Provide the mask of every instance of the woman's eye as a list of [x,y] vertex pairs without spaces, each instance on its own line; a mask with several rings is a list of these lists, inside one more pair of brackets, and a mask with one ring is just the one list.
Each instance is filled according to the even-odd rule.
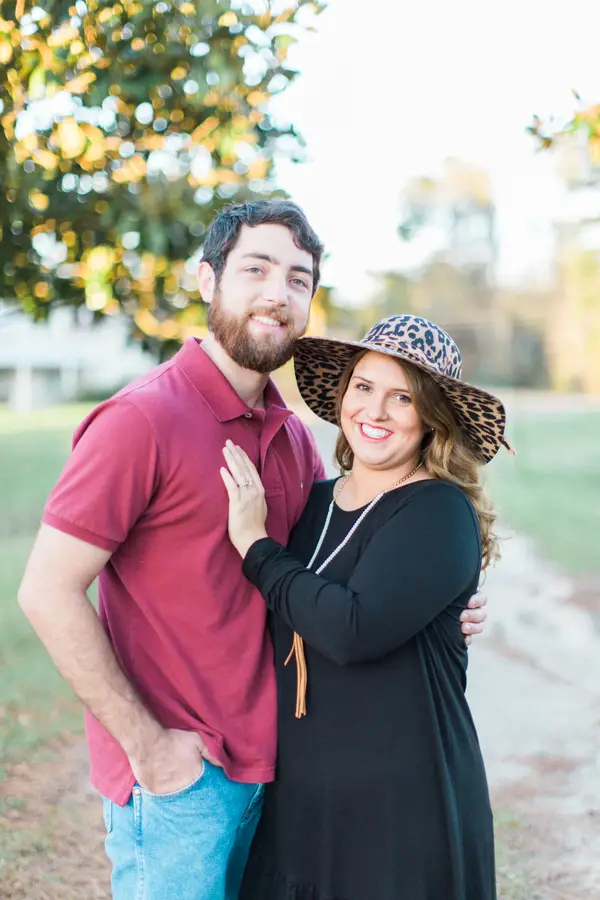
[[356,385],[356,389],[359,391],[367,391],[369,390],[369,386],[367,384],[363,383],[359,383],[357,384]]
[[397,393],[396,398],[400,403],[405,404],[409,404],[411,403],[411,399],[410,395],[404,394],[398,394]]

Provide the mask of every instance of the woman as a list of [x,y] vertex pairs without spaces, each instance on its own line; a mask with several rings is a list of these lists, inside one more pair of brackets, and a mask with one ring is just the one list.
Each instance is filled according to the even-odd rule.
[[[360,343],[308,338],[298,342],[295,358],[297,381],[304,400],[322,419],[340,424],[336,455],[342,478],[316,484],[287,550],[265,534],[266,506],[258,473],[240,449],[228,443],[222,475],[230,497],[229,536],[243,558],[244,573],[258,587],[272,612],[279,699],[279,743],[277,783],[267,789],[263,815],[252,850],[241,895],[244,900],[488,900],[496,898],[492,818],[483,760],[465,695],[467,656],[459,616],[477,587],[481,571],[497,556],[494,515],[479,483],[478,468],[494,456],[503,440],[505,413],[500,400],[460,380],[460,352],[450,337],[434,324],[413,316],[395,316],[378,323]],[[297,665],[285,667],[291,647]]]

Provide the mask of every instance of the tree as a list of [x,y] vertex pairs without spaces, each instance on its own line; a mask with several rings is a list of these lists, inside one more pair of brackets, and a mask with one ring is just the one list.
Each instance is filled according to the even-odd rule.
[[404,188],[401,199],[401,220],[397,230],[402,241],[410,241],[427,229],[435,230],[444,243],[440,251],[449,262],[459,267],[481,272],[485,278],[492,277],[496,254],[495,223],[495,209],[491,194],[491,186],[487,172],[461,160],[450,158],[446,160],[439,178],[421,177],[412,179]]
[[374,301],[384,315],[405,310],[432,319],[450,332],[460,345],[467,377],[490,381],[508,380],[511,374],[506,372],[506,336],[508,332],[508,317],[498,304],[495,275],[497,253],[496,216],[490,180],[487,172],[463,160],[446,159],[438,177],[416,177],[407,183],[401,195],[401,215],[397,233],[404,242],[421,240],[421,247],[415,247],[415,256],[421,255],[420,264],[412,265],[410,273],[386,272],[380,278],[380,290]]
[[[567,166],[573,175],[573,187],[576,183],[583,184],[598,183],[600,175],[600,104],[589,105],[582,103],[580,96],[574,91],[574,96],[579,105],[572,118],[564,125],[553,121],[545,122],[538,116],[534,115],[527,131],[534,136],[540,149],[544,150],[567,147],[567,154],[570,150],[571,160],[567,160]],[[584,160],[579,152],[576,174],[569,164],[573,159],[573,152],[582,151],[586,154]],[[571,181],[571,173],[567,179]]]
[[299,158],[302,142],[292,126],[275,124],[266,107],[271,97],[285,89],[296,73],[285,63],[290,46],[321,10],[321,0],[280,0],[277,6],[264,0],[204,0],[195,4],[186,0],[77,0],[73,3],[45,0],[24,13],[24,0],[2,5],[0,24],[0,188],[4,201],[0,206],[0,297],[43,319],[56,304],[86,305],[96,316],[125,312],[148,342],[177,340],[204,321],[196,283],[194,258],[210,220],[226,201],[273,194],[272,163],[277,151]]
[[[575,94],[579,107],[566,125],[560,126],[552,122],[545,123],[535,116],[529,130],[542,149],[551,149],[556,152],[559,171],[574,201],[568,217],[555,223],[558,300],[548,317],[549,368],[553,386],[559,390],[570,391],[599,392],[600,388],[600,268],[598,261],[598,228],[600,220],[597,210],[597,193],[600,182],[600,104],[587,105]],[[572,215],[577,208],[580,214]]]

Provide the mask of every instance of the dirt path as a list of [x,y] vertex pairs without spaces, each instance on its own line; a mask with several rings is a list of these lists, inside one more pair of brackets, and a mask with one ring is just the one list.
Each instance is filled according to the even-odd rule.
[[88,780],[87,750],[81,737],[54,748],[52,761],[33,766],[22,764],[10,767],[6,778],[0,785],[0,832],[6,845],[1,848],[0,857],[6,860],[0,871],[0,899],[5,900],[109,900],[109,870],[103,849],[103,828],[99,801]]
[[[600,610],[593,585],[582,599],[577,586],[538,560],[526,541],[516,536],[505,542],[503,563],[487,578],[490,618],[487,632],[470,651],[469,696],[487,764],[500,841],[499,872],[500,900],[600,900],[600,624],[592,609]],[[0,873],[1,900],[108,900],[108,869],[102,849],[103,831],[99,804],[87,782],[87,761],[82,740],[74,740],[57,751],[53,761],[33,768],[23,765],[14,767],[0,787],[0,832],[10,844],[0,855],[9,859]],[[325,426],[315,431],[326,456],[330,455],[333,432]]]
[[469,697],[484,752],[499,831],[508,849],[507,859],[500,861],[501,866],[512,866],[523,893],[516,886],[514,896],[543,900],[599,900],[600,888],[600,638],[593,614],[576,603],[575,585],[537,560],[526,540],[516,537],[505,543],[503,564],[489,577],[486,587],[490,604],[490,627],[470,653]]

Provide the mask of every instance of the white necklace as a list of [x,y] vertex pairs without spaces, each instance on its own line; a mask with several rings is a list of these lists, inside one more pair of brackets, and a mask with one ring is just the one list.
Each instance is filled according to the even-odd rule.
[[[399,486],[410,479],[422,466],[422,460],[409,474],[398,480],[375,496],[373,499],[363,511],[341,542],[315,571],[315,574],[320,574],[325,568],[346,545],[370,511],[380,500],[385,494]],[[307,566],[310,570],[317,557],[326,536],[331,519],[336,498],[334,489],[334,495],[329,507],[324,526],[311,559]],[[340,489],[337,494],[338,499],[343,489],[346,485],[350,476],[347,475]]]

